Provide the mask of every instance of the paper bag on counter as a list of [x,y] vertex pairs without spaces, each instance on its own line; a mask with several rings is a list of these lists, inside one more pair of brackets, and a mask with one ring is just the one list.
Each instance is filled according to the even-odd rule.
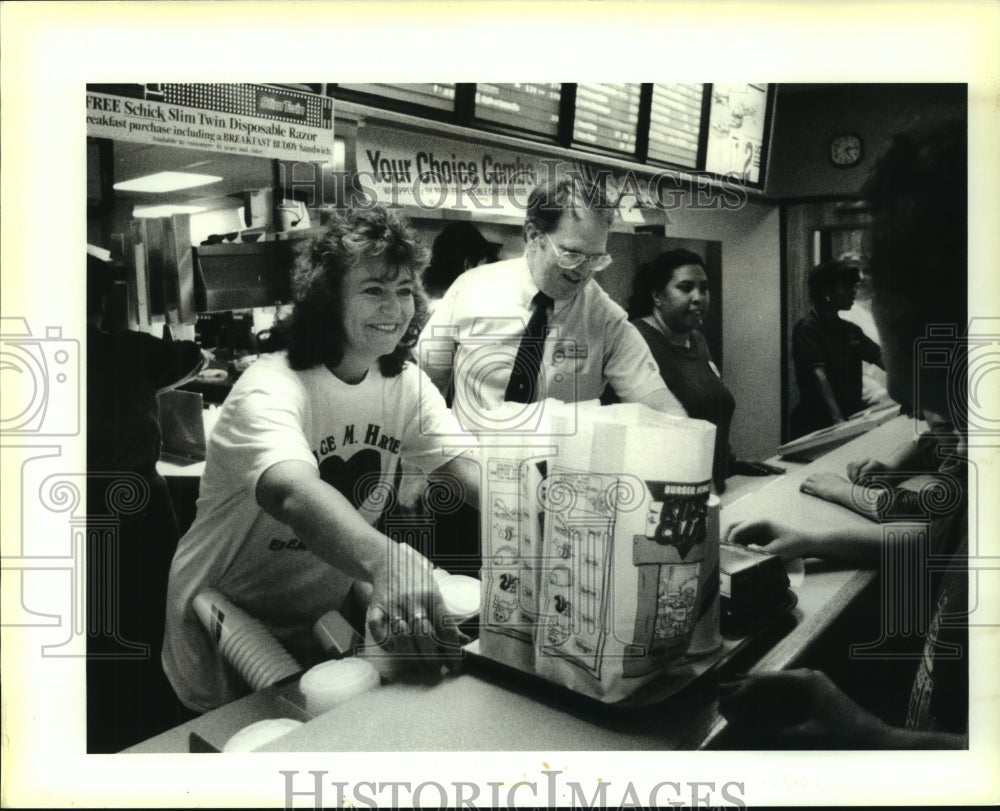
[[[534,672],[534,630],[537,618],[537,598],[540,574],[536,563],[540,559],[544,516],[539,495],[543,486],[549,461],[557,451],[555,433],[568,430],[575,407],[553,400],[546,400],[539,404],[533,430],[506,435],[479,434],[481,459],[485,470],[485,487],[482,494],[481,529],[483,566],[482,575],[483,600],[480,618],[480,650],[483,655],[529,672]],[[524,407],[511,403],[509,408]]]
[[[518,544],[520,557],[517,605],[523,626],[515,629],[496,626],[496,616],[488,616],[480,652],[606,702],[621,701],[685,655],[699,614],[705,613],[701,598],[712,590],[710,546],[719,539],[707,539],[706,516],[710,487],[715,427],[703,421],[668,417],[638,404],[582,409],[568,415],[553,412],[551,424],[555,454],[544,458],[543,480],[527,496],[526,511],[543,516],[541,535]],[[492,645],[492,636],[520,633],[516,659],[510,660],[511,646]],[[522,459],[518,484],[528,482],[532,475]],[[575,420],[575,431],[560,433],[563,419]],[[491,579],[486,572],[496,559],[486,560],[484,535],[484,582]]]

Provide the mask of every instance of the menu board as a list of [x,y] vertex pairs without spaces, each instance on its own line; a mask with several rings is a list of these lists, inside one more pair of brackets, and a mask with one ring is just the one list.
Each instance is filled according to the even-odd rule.
[[682,166],[688,168],[697,168],[698,148],[701,131],[701,126],[704,85],[700,83],[678,84],[665,84],[655,83],[653,87],[648,147],[648,159]]
[[530,132],[553,137],[557,136],[561,91],[561,83],[527,83],[493,84],[478,83],[476,87],[475,102],[475,115],[479,119]]
[[709,122],[709,134],[705,169],[716,174],[732,173],[740,177],[744,183],[761,183],[761,161],[767,106],[767,84],[749,84],[731,83],[713,85]]
[[637,84],[581,84],[577,84],[573,140],[577,143],[586,144],[619,152],[630,153],[635,152],[641,86]]
[[385,98],[442,110],[453,111],[455,103],[455,83],[425,83],[403,84],[380,83],[360,84],[339,83],[338,88],[365,93]]

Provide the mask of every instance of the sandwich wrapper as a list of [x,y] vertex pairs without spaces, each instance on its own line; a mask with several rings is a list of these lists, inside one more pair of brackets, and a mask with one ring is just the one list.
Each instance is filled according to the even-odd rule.
[[711,521],[709,505],[715,426],[704,421],[672,417],[635,403],[603,407],[546,401],[534,431],[517,436],[480,436],[486,479],[482,515],[484,600],[480,624],[479,654],[606,702],[621,701],[683,660],[695,638],[697,652],[708,652],[722,643],[718,630],[718,520]]

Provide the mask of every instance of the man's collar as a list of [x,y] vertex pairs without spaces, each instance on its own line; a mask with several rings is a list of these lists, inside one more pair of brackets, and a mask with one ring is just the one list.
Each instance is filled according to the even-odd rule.
[[[519,271],[518,286],[521,302],[526,309],[530,310],[532,306],[532,301],[536,293],[541,292],[532,276],[527,260],[527,255],[521,257],[521,266]],[[573,303],[577,296],[581,295],[586,286],[585,284],[575,295],[567,299],[554,300],[553,314],[558,313]],[[588,283],[594,282],[592,278]]]

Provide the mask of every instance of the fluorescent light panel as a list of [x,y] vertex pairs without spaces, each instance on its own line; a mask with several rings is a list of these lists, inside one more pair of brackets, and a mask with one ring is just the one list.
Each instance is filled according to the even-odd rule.
[[182,172],[164,171],[114,184],[114,189],[124,191],[163,193],[205,185],[222,180],[219,176]]
[[161,217],[170,216],[176,214],[192,214],[201,212],[207,210],[202,206],[183,205],[163,204],[165,205],[145,206],[137,206],[133,207],[133,217]]

